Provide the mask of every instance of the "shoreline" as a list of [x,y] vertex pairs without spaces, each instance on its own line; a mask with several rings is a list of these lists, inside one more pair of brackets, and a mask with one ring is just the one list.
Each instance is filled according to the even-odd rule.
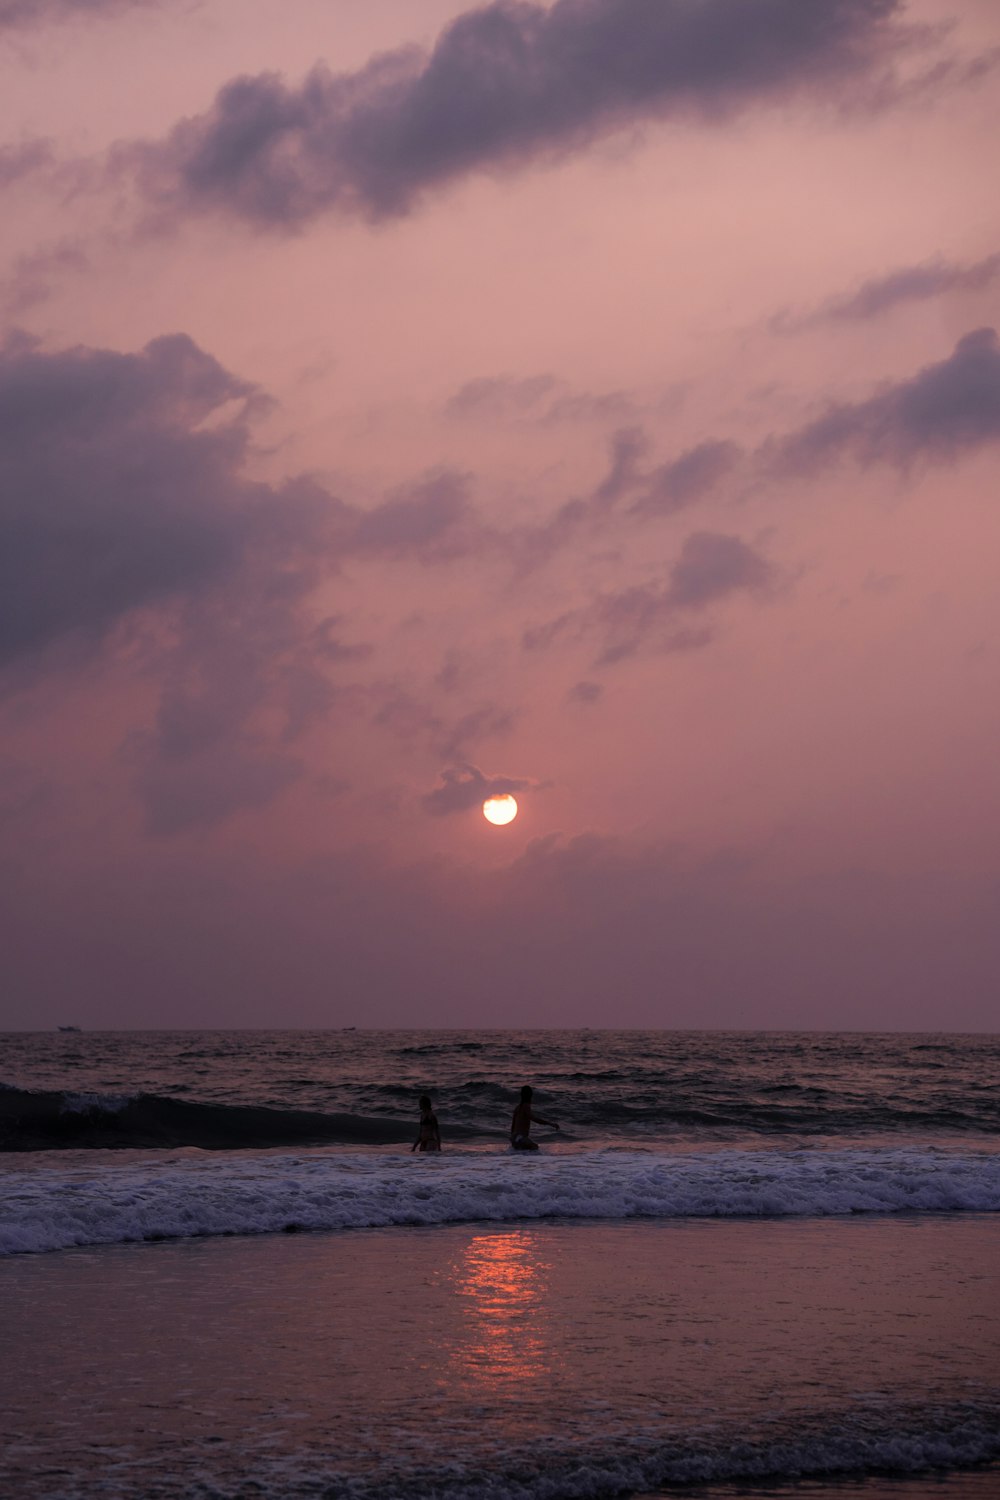
[[975,1462],[1000,1460],[1000,1220],[974,1216],[436,1226],[93,1248],[0,1261],[0,1298],[12,1312],[0,1402],[10,1414],[6,1491],[24,1500],[179,1500],[182,1495],[242,1496],[252,1481],[263,1500],[318,1493],[350,1496],[547,1497],[608,1493],[657,1494],[682,1481],[720,1495],[760,1483],[892,1473],[910,1486],[933,1469],[976,1475]]

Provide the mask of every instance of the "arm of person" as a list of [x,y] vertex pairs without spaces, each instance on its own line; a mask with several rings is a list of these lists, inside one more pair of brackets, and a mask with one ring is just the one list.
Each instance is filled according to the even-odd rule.
[[532,1119],[533,1123],[538,1123],[548,1126],[557,1130],[560,1128],[557,1122],[551,1120],[536,1113],[532,1112]]

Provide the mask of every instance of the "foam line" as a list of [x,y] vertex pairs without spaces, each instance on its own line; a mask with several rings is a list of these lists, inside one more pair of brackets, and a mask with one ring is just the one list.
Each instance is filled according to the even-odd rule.
[[859,1149],[826,1151],[798,1150],[669,1153],[607,1150],[524,1159],[508,1152],[447,1152],[438,1159],[384,1152],[337,1155],[327,1151],[262,1156],[165,1158],[3,1173],[0,1254],[178,1237],[490,1221],[715,1217],[820,1217],[861,1213],[1000,1212],[1000,1155],[923,1149]]

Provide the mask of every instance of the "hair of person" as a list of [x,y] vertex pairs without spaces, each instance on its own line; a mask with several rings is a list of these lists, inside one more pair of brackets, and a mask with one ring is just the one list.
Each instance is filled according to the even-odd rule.
[[525,1084],[521,1089],[521,1100],[527,1100],[531,1098],[533,1092],[531,1086]]
[[419,1101],[419,1105],[422,1110],[431,1110],[432,1102],[429,1096],[425,1094],[420,1097]]

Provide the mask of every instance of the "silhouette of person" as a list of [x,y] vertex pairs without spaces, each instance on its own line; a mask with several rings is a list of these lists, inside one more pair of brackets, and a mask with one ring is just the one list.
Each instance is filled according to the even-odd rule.
[[418,1151],[441,1151],[441,1140],[437,1118],[433,1111],[432,1102],[429,1096],[423,1095],[419,1099],[420,1115],[417,1138],[411,1148],[411,1152]]
[[511,1147],[516,1150],[538,1150],[537,1143],[531,1140],[530,1131],[532,1123],[547,1125],[557,1130],[561,1127],[557,1123],[533,1111],[531,1101],[533,1092],[530,1086],[526,1085],[521,1088],[520,1100],[514,1110],[511,1123]]

